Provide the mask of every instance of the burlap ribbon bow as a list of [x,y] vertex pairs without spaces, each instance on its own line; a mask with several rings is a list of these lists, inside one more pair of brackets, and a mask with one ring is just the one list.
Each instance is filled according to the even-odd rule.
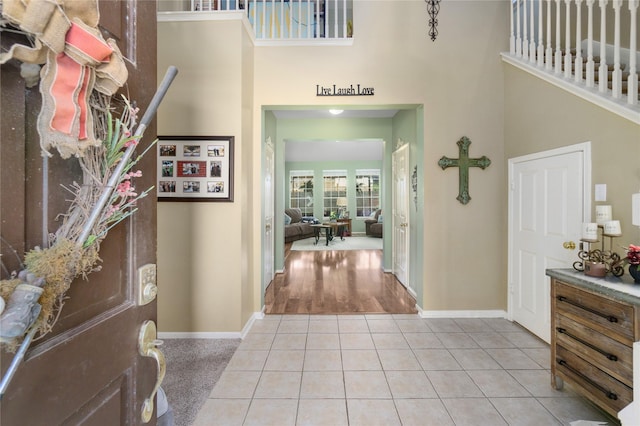
[[43,151],[49,153],[50,148],[56,148],[62,157],[81,156],[86,147],[102,143],[95,136],[89,98],[93,90],[112,96],[126,81],[128,74],[122,55],[113,39],[104,40],[98,28],[99,16],[97,0],[77,0],[64,2],[60,0],[2,0],[2,15],[7,20],[35,38],[34,46],[15,44],[6,53],[0,53],[0,63],[4,63],[13,58],[30,64],[45,64],[41,71],[40,91],[43,103],[38,119],[38,130]]

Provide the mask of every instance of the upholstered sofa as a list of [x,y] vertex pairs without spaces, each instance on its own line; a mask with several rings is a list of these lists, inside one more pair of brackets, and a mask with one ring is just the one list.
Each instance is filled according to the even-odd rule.
[[[304,221],[300,208],[285,208],[285,224],[284,228],[285,234],[285,243],[287,243],[314,236],[314,230],[311,226],[314,221],[306,219]],[[287,224],[288,220],[286,216],[290,217],[290,223]]]
[[381,238],[383,235],[382,209],[378,209],[373,217],[365,220],[365,229],[366,235],[370,236],[379,237]]

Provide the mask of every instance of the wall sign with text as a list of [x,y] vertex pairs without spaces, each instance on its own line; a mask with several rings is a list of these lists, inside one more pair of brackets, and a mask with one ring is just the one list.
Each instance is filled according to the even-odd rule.
[[359,84],[353,84],[346,86],[341,86],[335,84],[327,86],[316,85],[316,96],[374,96],[374,87],[365,87]]

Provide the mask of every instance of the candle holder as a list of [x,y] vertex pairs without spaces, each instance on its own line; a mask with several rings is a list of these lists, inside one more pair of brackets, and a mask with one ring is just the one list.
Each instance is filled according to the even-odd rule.
[[[613,251],[613,239],[622,235],[620,234],[606,234],[602,225],[598,225],[598,230],[603,229],[602,234],[602,240],[596,239],[581,239],[580,250],[578,253],[579,260],[573,263],[573,268],[578,271],[583,272],[587,275],[597,277],[604,277],[607,273],[611,273],[618,278],[624,274],[624,259],[618,254]],[[602,241],[601,249],[591,249],[591,245]],[[609,250],[605,250],[605,237],[609,239]]]

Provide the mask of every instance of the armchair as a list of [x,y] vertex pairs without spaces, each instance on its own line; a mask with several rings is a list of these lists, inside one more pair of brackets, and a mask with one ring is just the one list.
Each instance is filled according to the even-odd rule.
[[365,231],[366,235],[371,236],[378,237],[382,238],[383,234],[382,210],[378,209],[373,217],[365,220]]

